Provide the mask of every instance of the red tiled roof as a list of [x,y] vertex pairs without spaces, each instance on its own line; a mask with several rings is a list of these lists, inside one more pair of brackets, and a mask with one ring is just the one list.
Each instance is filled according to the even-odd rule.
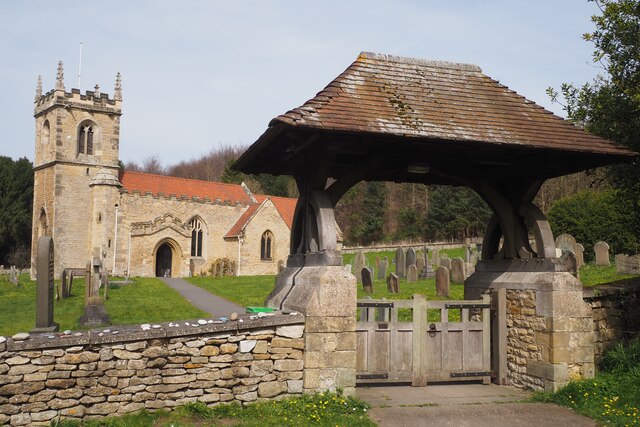
[[243,229],[256,212],[262,205],[262,203],[256,203],[249,206],[229,231],[223,238],[230,238],[237,237],[241,235]]
[[131,193],[138,190],[142,195],[149,192],[157,196],[160,192],[165,196],[175,195],[178,198],[185,196],[190,198],[197,197],[201,199],[208,198],[212,201],[219,199],[223,202],[228,199],[234,204],[239,202],[248,206],[252,201],[249,196],[240,185],[190,179],[159,175],[126,171],[121,174],[120,180],[124,189]]
[[286,223],[290,230],[292,229],[293,220],[295,209],[297,203],[297,199],[293,198],[289,198],[273,196],[269,196],[269,197]]
[[224,237],[227,238],[231,238],[240,236],[242,231],[261,206],[262,206],[268,197],[271,200],[280,215],[291,230],[292,226],[293,218],[297,199],[291,198],[280,197],[257,194],[258,195],[254,195],[258,203],[249,206],[247,209],[230,230]]

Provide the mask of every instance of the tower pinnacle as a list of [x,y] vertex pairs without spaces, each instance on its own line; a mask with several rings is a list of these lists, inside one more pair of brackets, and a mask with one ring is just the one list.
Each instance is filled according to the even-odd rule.
[[37,81],[37,86],[36,90],[35,101],[38,101],[42,96],[42,77],[43,76],[39,75]]
[[122,92],[121,75],[119,71],[116,76],[116,79],[114,93],[114,99],[117,101],[122,101]]
[[64,83],[64,79],[63,62],[59,60],[58,66],[56,80],[56,84],[55,89],[58,90],[65,90]]

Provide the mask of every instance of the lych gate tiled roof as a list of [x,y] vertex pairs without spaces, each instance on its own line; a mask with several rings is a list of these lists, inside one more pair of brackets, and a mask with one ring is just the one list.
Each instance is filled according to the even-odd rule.
[[353,64],[313,98],[303,105],[275,118],[271,125],[279,122],[299,128],[382,134],[450,141],[476,142],[502,145],[506,144],[549,149],[612,154],[633,155],[630,150],[588,133],[521,96],[482,73],[481,69],[474,65],[424,60],[369,53],[362,53]]
[[124,189],[131,193],[137,191],[144,195],[148,192],[155,196],[161,194],[165,196],[169,196],[174,195],[178,198],[185,196],[190,199],[196,197],[203,200],[207,197],[212,202],[218,199],[222,202],[227,200],[234,204],[239,203],[247,205],[253,203],[249,196],[240,185],[190,179],[135,172],[126,171],[121,174],[120,180]]

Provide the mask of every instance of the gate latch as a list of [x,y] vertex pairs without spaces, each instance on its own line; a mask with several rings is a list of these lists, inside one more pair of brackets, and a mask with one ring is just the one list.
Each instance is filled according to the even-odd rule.
[[434,323],[431,323],[429,327],[429,332],[428,330],[429,336],[433,337],[435,336],[437,331],[436,326]]

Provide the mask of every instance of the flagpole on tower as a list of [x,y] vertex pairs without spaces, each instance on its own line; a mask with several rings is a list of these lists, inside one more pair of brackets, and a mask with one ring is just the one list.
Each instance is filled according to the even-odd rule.
[[79,62],[78,77],[78,79],[77,88],[80,89],[81,77],[82,56],[83,45],[82,41],[80,44]]

